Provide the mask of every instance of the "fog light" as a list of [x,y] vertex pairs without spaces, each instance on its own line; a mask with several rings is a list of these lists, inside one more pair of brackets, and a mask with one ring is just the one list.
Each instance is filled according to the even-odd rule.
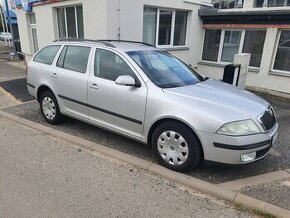
[[254,160],[256,157],[256,152],[251,152],[253,153],[242,154],[241,157],[242,162],[246,162]]

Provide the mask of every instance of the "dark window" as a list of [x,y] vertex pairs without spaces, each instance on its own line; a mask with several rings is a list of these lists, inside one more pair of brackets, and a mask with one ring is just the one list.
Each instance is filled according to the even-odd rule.
[[161,45],[170,45],[171,37],[171,29],[172,15],[172,11],[168,11],[160,10],[159,25],[159,31],[158,44]]
[[215,61],[215,63],[218,59],[219,48],[220,44],[221,34],[221,30],[213,29],[206,29],[205,32],[204,44],[203,49],[202,60],[211,61]]
[[62,68],[78,72],[83,73],[85,73],[87,68],[87,65],[91,48],[82,46],[65,46],[61,54],[57,63],[57,66]]
[[260,67],[261,60],[263,52],[264,42],[265,42],[266,30],[246,30],[245,35],[244,43],[243,48],[243,53],[251,53],[250,66],[256,67]]
[[94,76],[109,80],[114,81],[120,76],[123,75],[127,75],[132,76],[137,82],[137,78],[136,76],[132,70],[128,65],[121,57],[114,53],[113,52],[101,49],[97,49],[95,57]]
[[276,56],[273,68],[277,70],[288,71],[290,71],[290,34],[290,30],[282,30],[281,33]]
[[176,11],[175,18],[174,36],[174,41],[173,45],[176,46],[180,46],[185,45],[186,37],[187,19],[188,13],[184,11]]
[[50,46],[43,48],[34,58],[34,60],[33,61],[51,65],[58,51],[61,46],[55,45],[57,46]]
[[255,7],[263,7],[264,0],[256,0],[255,5]]

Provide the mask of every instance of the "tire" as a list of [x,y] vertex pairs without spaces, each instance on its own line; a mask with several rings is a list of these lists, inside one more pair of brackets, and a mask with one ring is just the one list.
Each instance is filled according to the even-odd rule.
[[179,122],[167,121],[168,122],[161,123],[154,131],[152,135],[152,140],[153,150],[156,157],[159,163],[164,166],[168,168],[176,171],[183,172],[189,171],[195,168],[199,163],[201,159],[202,155],[202,151],[200,142],[197,137],[194,133],[189,127],[184,124]]
[[46,121],[47,122],[53,125],[55,125],[60,124],[63,120],[63,116],[60,111],[58,103],[54,95],[51,91],[44,91],[46,92],[42,93],[40,100],[40,108],[42,115]]

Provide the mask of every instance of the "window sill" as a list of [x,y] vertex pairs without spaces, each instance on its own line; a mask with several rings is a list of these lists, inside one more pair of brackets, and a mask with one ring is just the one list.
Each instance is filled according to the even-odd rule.
[[289,73],[285,72],[277,71],[273,70],[269,72],[269,75],[281,76],[286,77],[290,77],[290,71]]
[[223,68],[227,65],[226,64],[214,62],[201,61],[197,63],[200,65],[210,66],[217,67],[222,67],[220,68],[224,67]]
[[189,50],[189,47],[185,47],[183,46],[181,47],[169,47],[165,48],[161,47],[162,48],[159,47],[160,50],[165,51],[176,51],[185,50]]
[[248,70],[249,72],[258,73],[260,72],[260,69],[255,67],[249,67]]

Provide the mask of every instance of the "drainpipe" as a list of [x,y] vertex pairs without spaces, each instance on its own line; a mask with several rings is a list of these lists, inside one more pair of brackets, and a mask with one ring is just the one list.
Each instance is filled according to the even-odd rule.
[[118,0],[118,10],[117,8],[118,16],[118,32],[117,36],[118,40],[121,40],[121,35],[120,20],[120,6],[121,2],[120,1],[122,0]]

